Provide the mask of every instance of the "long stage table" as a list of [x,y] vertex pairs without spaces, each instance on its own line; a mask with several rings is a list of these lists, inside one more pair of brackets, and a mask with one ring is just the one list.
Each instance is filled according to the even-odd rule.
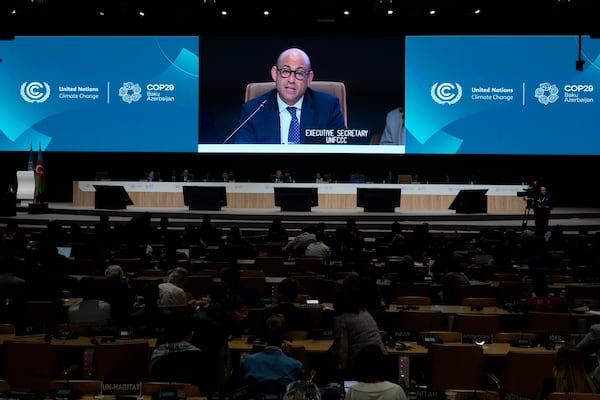
[[445,184],[403,184],[363,183],[359,184],[347,183],[292,183],[294,184],[255,182],[158,182],[136,181],[74,181],[73,186],[73,206],[94,206],[95,190],[93,185],[106,185],[123,186],[134,203],[131,207],[167,207],[180,208],[184,207],[183,186],[225,186],[227,195],[227,208],[256,209],[278,209],[274,203],[274,187],[318,188],[318,206],[312,209],[330,209],[360,211],[362,207],[357,207],[357,188],[401,189],[401,204],[394,211],[416,210],[427,211],[447,211],[460,190],[474,190],[487,189],[487,213],[522,213],[525,207],[524,199],[516,194],[525,190],[524,185]]

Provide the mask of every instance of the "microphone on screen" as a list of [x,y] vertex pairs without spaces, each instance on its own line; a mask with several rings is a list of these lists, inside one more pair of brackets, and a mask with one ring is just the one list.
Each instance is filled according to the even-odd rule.
[[253,118],[256,113],[262,109],[267,101],[267,99],[264,99],[259,105],[235,130],[223,141],[223,144],[226,144],[240,129],[246,125],[248,121],[249,121]]

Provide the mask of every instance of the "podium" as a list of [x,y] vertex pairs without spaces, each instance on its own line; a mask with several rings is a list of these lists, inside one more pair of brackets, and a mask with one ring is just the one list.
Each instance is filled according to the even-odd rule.
[[0,216],[16,216],[16,193],[8,191],[0,193]]
[[487,213],[487,193],[488,189],[471,189],[467,190],[460,190],[459,192],[449,207],[449,209],[454,210],[458,213]]
[[187,205],[189,210],[221,210],[222,206],[227,206],[226,187],[224,186],[198,186],[187,185],[182,186],[184,199],[184,205]]
[[274,205],[280,207],[281,211],[311,211],[312,206],[318,206],[318,189],[315,187],[274,187]]
[[128,205],[132,205],[134,204],[124,187],[119,185],[93,185],[95,189],[95,209],[126,209]]
[[357,188],[357,207],[363,207],[365,212],[395,212],[395,208],[400,207],[401,192],[400,188],[389,189],[385,188]]

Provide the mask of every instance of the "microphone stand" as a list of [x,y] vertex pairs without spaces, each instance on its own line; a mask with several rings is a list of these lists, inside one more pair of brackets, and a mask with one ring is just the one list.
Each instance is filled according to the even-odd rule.
[[261,109],[265,106],[264,105],[267,101],[265,98],[259,105],[238,127],[223,141],[223,144],[226,144],[241,128],[245,126],[248,121]]

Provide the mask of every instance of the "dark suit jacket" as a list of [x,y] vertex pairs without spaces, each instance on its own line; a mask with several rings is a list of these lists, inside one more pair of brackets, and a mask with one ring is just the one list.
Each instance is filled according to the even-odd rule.
[[[277,90],[273,90],[242,105],[240,116],[240,124],[258,108],[262,101],[267,100],[263,107],[236,133],[233,142],[243,144],[280,144],[280,129],[279,112],[277,104]],[[309,87],[304,96],[302,105],[300,126],[302,143],[307,143],[304,136],[305,129],[345,129],[344,117],[337,97],[330,94],[313,90]],[[314,143],[324,143],[324,137],[315,138]]]

